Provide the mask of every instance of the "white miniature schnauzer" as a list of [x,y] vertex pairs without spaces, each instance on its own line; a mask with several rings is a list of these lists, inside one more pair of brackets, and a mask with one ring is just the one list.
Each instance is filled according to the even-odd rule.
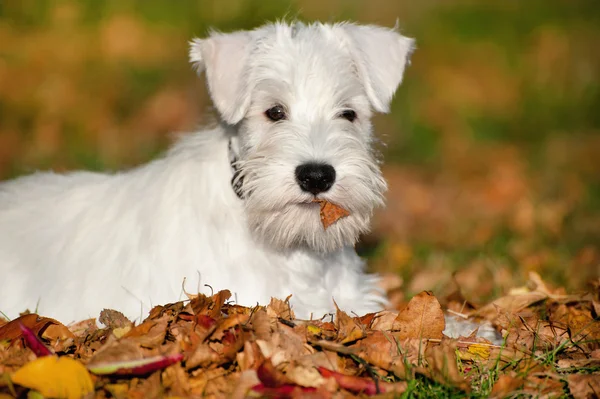
[[[129,171],[110,175],[85,172],[63,174],[39,173],[0,184],[0,273],[2,280],[0,310],[11,317],[28,308],[66,322],[97,316],[103,308],[115,308],[136,319],[152,306],[182,299],[182,282],[187,278],[187,291],[229,289],[238,303],[249,306],[268,303],[271,297],[288,298],[298,318],[319,317],[335,309],[333,300],[344,310],[361,314],[379,310],[386,304],[375,276],[364,273],[364,264],[353,248],[360,234],[368,231],[374,207],[382,205],[385,186],[373,147],[371,111],[387,112],[415,43],[392,29],[346,23],[309,25],[279,22],[253,30],[219,34],[191,42],[190,59],[198,71],[205,71],[211,97],[221,118],[217,127],[183,137],[163,158]],[[350,212],[325,230],[321,222],[318,200],[330,202]]]

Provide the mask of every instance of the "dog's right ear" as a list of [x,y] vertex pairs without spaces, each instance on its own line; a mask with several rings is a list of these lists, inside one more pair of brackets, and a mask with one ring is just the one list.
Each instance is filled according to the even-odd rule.
[[193,39],[190,44],[190,60],[198,72],[206,71],[208,85],[211,97],[223,120],[228,123],[233,125],[239,122],[244,116],[248,109],[250,102],[248,79],[246,75],[246,62],[250,49],[251,37],[248,32],[241,31],[227,34],[213,32],[207,39]]

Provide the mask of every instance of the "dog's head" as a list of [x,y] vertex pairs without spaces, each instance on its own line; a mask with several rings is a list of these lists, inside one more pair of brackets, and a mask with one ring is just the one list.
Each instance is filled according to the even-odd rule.
[[[386,185],[373,150],[373,138],[370,120],[372,111],[386,112],[414,47],[413,41],[390,29],[344,23],[332,24],[275,23],[250,31],[241,31],[228,34],[212,33],[209,38],[192,42],[190,56],[198,71],[205,70],[211,97],[223,121],[237,128],[239,178],[243,180],[242,191],[249,225],[257,238],[275,248],[284,249],[304,246],[320,252],[332,251],[355,243],[360,233],[367,232],[374,207],[382,204]],[[314,199],[325,200],[349,210],[350,216],[341,219],[325,230],[321,223],[318,203]]]

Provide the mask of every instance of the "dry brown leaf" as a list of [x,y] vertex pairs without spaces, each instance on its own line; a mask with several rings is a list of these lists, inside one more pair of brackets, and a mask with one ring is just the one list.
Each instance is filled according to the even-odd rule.
[[387,310],[376,313],[371,326],[371,330],[388,331],[392,331],[394,326],[395,321],[398,316],[398,311],[390,311]]
[[500,375],[494,385],[490,397],[496,399],[500,399],[508,397],[511,393],[515,391],[524,385],[524,380],[521,378],[516,376],[516,373],[512,372],[514,373]]
[[585,399],[598,398],[600,395],[600,373],[595,373],[591,374],[570,374],[567,378],[569,390],[572,396],[576,399]]
[[256,338],[265,340],[270,338],[271,335],[276,322],[276,321],[269,317],[265,308],[259,308],[253,313],[249,324],[253,331]]
[[105,385],[104,389],[109,392],[112,397],[119,399],[124,399],[128,397],[129,388],[129,384],[127,383],[118,383],[114,384],[109,384]]
[[188,370],[194,369],[198,367],[202,367],[205,368],[210,366],[210,365],[218,363],[220,359],[220,355],[213,349],[207,344],[201,344],[196,347],[194,352],[188,357],[185,363]]
[[163,316],[157,319],[147,319],[140,325],[133,328],[123,336],[126,338],[134,339],[140,346],[148,348],[155,348],[159,346],[164,342],[167,331],[167,327],[171,317],[165,313]]
[[293,383],[305,387],[318,387],[322,386],[325,382],[325,380],[313,365],[308,367],[300,365],[294,365],[293,367],[289,367],[286,371],[286,377]]
[[596,349],[600,349],[600,320],[595,320],[592,316],[590,310],[581,310],[573,307],[570,310],[568,317],[568,326],[571,337],[571,339],[579,345],[585,347],[590,352]]
[[91,318],[69,325],[68,328],[75,336],[77,338],[84,338],[98,329],[95,318]]
[[189,396],[190,392],[190,387],[189,378],[187,373],[180,363],[178,363],[168,367],[162,372],[161,379],[163,387],[169,389],[172,396],[178,396],[185,397]]
[[581,359],[559,359],[557,362],[557,369],[560,371],[567,371],[567,369],[588,368],[600,368],[600,358],[588,358],[590,359],[585,358]]
[[221,315],[221,310],[226,301],[231,297],[231,292],[227,290],[222,290],[210,297],[208,297],[202,294],[198,294],[198,296],[191,300],[191,306],[195,315],[203,314],[208,316],[214,319],[219,319]]
[[301,336],[294,331],[294,329],[284,325],[279,325],[278,330],[274,332],[270,341],[256,340],[256,343],[260,349],[262,354],[265,358],[269,358],[272,363],[276,366],[284,362],[290,362],[302,356],[313,353],[313,349],[306,343],[305,337]]
[[269,304],[266,308],[267,314],[269,317],[276,318],[281,318],[287,320],[294,320],[295,316],[289,303],[290,296],[284,301],[276,298],[272,298]]
[[393,326],[394,330],[399,331],[398,337],[400,340],[411,339],[441,339],[443,335],[442,333],[445,327],[444,314],[438,301],[432,293],[424,291],[412,298],[405,309],[399,312]]
[[417,367],[417,372],[443,384],[450,384],[466,392],[470,391],[470,387],[463,374],[458,367],[456,352],[457,343],[453,340],[442,340],[440,345],[429,346],[425,351],[424,358],[426,362],[426,367]]
[[124,314],[118,311],[110,309],[103,309],[100,314],[99,321],[101,323],[110,329],[114,329],[121,328],[131,327],[133,324]]
[[561,396],[563,388],[563,383],[561,380],[562,377],[554,373],[547,371],[544,372],[536,373],[529,372],[527,377],[525,380],[525,386],[523,392],[537,398],[555,398]]
[[340,310],[336,303],[334,302],[336,309],[336,317],[335,321],[336,327],[338,333],[337,337],[337,341],[343,344],[353,342],[365,337],[366,335],[365,329],[361,323],[357,322],[356,319],[349,316],[344,312]]
[[132,339],[125,339],[119,340],[112,338],[103,346],[97,351],[94,354],[87,364],[88,367],[98,367],[104,364],[109,364],[124,361],[129,361],[141,359],[145,356],[139,344]]
[[127,394],[127,399],[135,399],[158,398],[162,397],[163,388],[161,382],[161,374],[157,372],[151,374],[145,378],[136,378],[131,381],[130,388]]
[[223,338],[220,342],[211,342],[210,346],[219,353],[220,357],[218,364],[223,364],[231,361],[235,359],[237,354],[243,347],[245,342],[249,337],[251,335],[241,328],[227,330]]
[[322,224],[325,230],[341,218],[346,217],[350,215],[349,211],[337,205],[325,200],[316,200],[316,199],[312,201],[320,204],[320,216]]
[[226,332],[228,330],[236,326],[241,324],[245,324],[248,320],[250,315],[246,314],[234,314],[234,315],[227,317],[221,319],[218,323],[213,333],[208,336],[211,340],[221,340]]
[[411,340],[407,340],[401,343],[397,339],[392,333],[379,331],[373,331],[368,333],[367,337],[359,341],[349,348],[357,352],[358,356],[370,364],[393,373],[399,378],[405,379],[409,376],[407,373],[406,364],[416,364],[419,357],[419,352],[425,348],[421,341]]
[[237,354],[236,359],[241,371],[252,369],[256,370],[263,361],[264,363],[264,357],[261,351],[256,342],[246,341],[244,343],[244,347],[242,351]]
[[248,397],[248,393],[252,387],[260,383],[256,371],[252,369],[241,372],[234,391],[233,392],[230,397],[232,399],[244,399]]
[[221,368],[211,370],[207,370],[206,374],[207,380],[206,386],[204,392],[202,392],[202,397],[213,398],[218,399],[228,397],[231,395],[235,388],[235,384],[237,381],[238,377],[237,373],[231,373]]
[[479,316],[491,320],[495,319],[499,313],[509,312],[516,313],[536,303],[547,299],[547,295],[539,292],[525,292],[517,294],[504,296],[479,309],[475,314]]

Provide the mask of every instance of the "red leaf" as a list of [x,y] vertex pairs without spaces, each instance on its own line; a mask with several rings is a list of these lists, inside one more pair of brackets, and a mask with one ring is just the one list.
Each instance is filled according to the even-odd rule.
[[319,365],[318,370],[324,378],[334,378],[340,387],[345,389],[354,393],[363,393],[369,395],[374,395],[380,393],[384,393],[384,389],[380,386],[378,391],[376,384],[372,379],[353,376],[348,376],[328,369],[320,366]]
[[36,356],[41,357],[46,356],[53,355],[50,349],[45,346],[45,345],[37,336],[32,330],[25,326],[21,323],[17,323],[22,333],[22,337],[23,337],[27,347],[33,351]]
[[271,361],[268,359],[261,364],[257,370],[257,375],[259,379],[264,386],[273,388],[282,386],[287,385],[291,382],[282,372],[275,368]]
[[216,320],[208,315],[200,314],[196,316],[196,317],[198,325],[206,329],[210,329],[212,327],[216,324]]

